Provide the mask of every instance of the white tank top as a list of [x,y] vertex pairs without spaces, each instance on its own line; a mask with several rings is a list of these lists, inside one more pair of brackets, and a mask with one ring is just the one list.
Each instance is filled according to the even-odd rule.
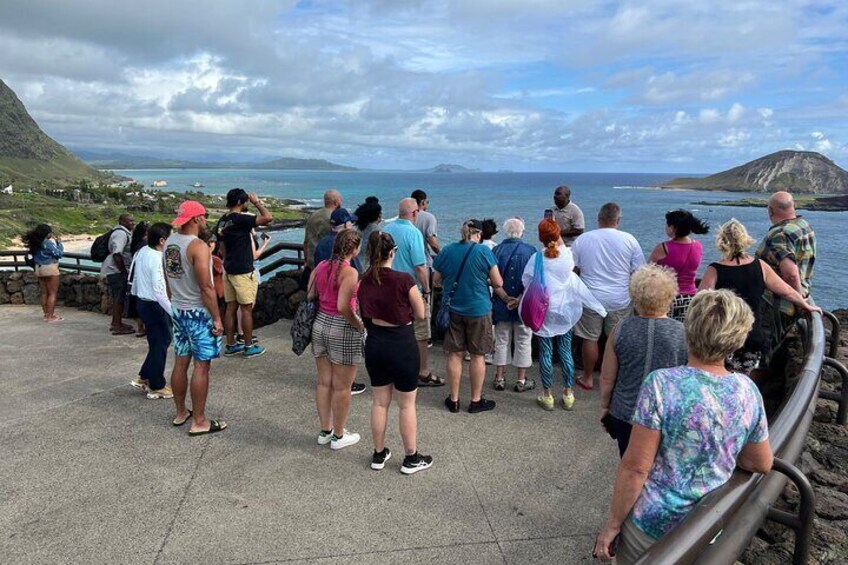
[[[198,238],[193,235],[185,235],[178,233],[173,233],[166,241],[163,255],[164,269],[171,295],[171,300],[173,308],[180,310],[200,309],[205,308],[202,299],[201,291],[195,276],[194,268],[187,258],[187,250],[189,245]],[[212,264],[210,256],[209,272],[210,282],[212,279]]]

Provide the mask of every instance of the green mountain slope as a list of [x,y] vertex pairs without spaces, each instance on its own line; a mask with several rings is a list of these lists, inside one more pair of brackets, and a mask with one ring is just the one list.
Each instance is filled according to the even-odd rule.
[[21,188],[46,183],[74,183],[80,180],[104,180],[107,176],[85,164],[40,129],[16,95],[4,82],[0,79],[0,184],[4,185],[12,183]]

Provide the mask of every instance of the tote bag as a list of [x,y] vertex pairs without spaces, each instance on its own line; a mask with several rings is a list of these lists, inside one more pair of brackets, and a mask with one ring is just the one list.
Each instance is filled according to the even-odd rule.
[[544,283],[544,271],[543,256],[542,252],[537,252],[533,280],[525,292],[520,303],[519,312],[521,319],[525,325],[535,332],[539,330],[543,324],[549,307],[550,298]]
[[[298,356],[304,352],[312,340],[312,332],[313,326],[318,310],[318,296],[311,300],[304,298],[296,312],[291,326],[292,350]],[[311,289],[311,284],[307,292],[307,297]]]

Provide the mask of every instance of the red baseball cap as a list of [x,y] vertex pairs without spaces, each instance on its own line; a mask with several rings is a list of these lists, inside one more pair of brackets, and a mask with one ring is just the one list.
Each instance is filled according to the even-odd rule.
[[172,221],[172,225],[179,227],[183,225],[192,219],[199,216],[205,216],[207,212],[204,206],[199,202],[191,200],[187,200],[180,204],[177,217]]

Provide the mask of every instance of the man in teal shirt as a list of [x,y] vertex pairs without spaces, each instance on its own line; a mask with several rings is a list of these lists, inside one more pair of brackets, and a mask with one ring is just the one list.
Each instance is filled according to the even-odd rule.
[[419,374],[419,386],[442,386],[446,383],[443,378],[435,376],[429,368],[428,343],[431,334],[430,330],[431,310],[430,305],[431,291],[429,283],[429,270],[427,266],[424,237],[415,224],[418,213],[418,202],[412,198],[406,198],[400,201],[397,220],[387,225],[383,231],[390,234],[394,239],[397,249],[392,266],[394,270],[408,273],[416,279],[425,301],[427,315],[424,320],[414,320],[415,334],[420,357]]

